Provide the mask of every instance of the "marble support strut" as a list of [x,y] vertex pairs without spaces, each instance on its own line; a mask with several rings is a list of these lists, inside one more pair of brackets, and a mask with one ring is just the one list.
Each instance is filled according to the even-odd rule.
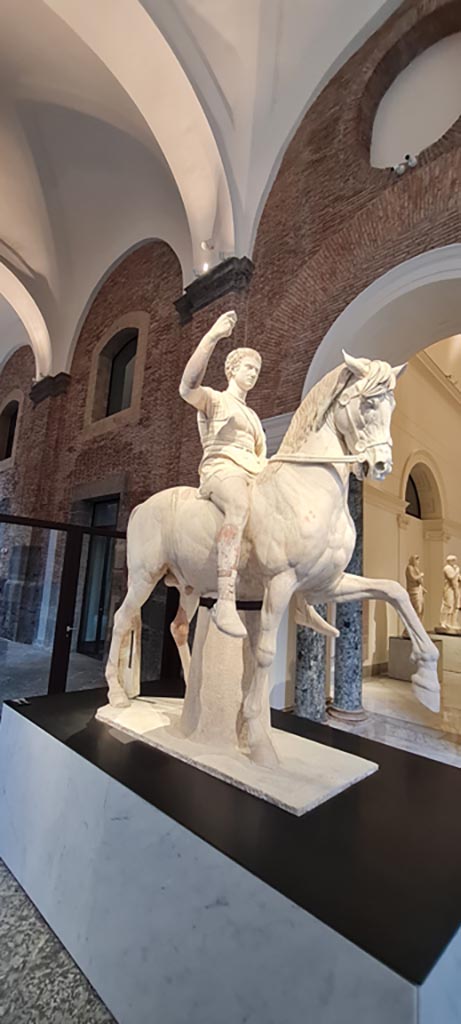
[[[336,641],[334,695],[333,703],[328,710],[334,716],[349,718],[361,718],[365,715],[362,705],[362,601],[337,604],[336,625],[341,634]],[[362,483],[351,474],[348,500],[350,512],[355,525],[357,538],[354,553],[346,571],[361,575],[363,570],[363,492]]]
[[[325,702],[326,690],[326,637],[303,626],[297,626],[295,705],[295,712],[301,717],[320,722],[326,722]],[[316,609],[322,617],[326,617],[326,604],[316,605]]]
[[[333,704],[328,707],[328,713],[341,718],[362,718],[364,714],[362,703],[362,602],[356,601],[336,605],[336,625],[340,632],[335,648],[334,687]],[[297,641],[295,703],[296,714],[315,721],[325,721],[326,641],[324,637],[304,627],[297,627]],[[347,571],[358,574],[362,574],[363,546],[363,500],[361,483],[351,474],[349,492],[349,509],[356,528],[357,537],[355,550]],[[322,616],[326,617],[327,605],[317,605],[317,609]]]

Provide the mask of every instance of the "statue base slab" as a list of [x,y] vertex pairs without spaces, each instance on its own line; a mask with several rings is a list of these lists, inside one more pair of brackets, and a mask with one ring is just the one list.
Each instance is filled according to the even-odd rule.
[[[411,660],[412,648],[411,640],[405,636],[391,636],[389,639],[389,649],[388,674],[390,678],[404,681],[411,682],[411,676],[415,673],[416,669],[415,663]],[[444,658],[443,657],[443,646],[441,638],[436,637],[431,634],[432,639],[439,652],[439,660],[437,666],[438,677],[441,685],[443,681]]]
[[300,816],[377,771],[379,766],[375,763],[345,752],[281,730],[271,729],[271,736],[280,764],[275,769],[263,768],[254,763],[243,750],[228,746],[197,743],[181,734],[180,725],[183,703],[182,699],[141,697],[134,700],[128,708],[118,709],[108,705],[99,709],[96,716],[98,720],[122,732],[175,756],[179,759],[291,813]]
[[461,637],[461,629],[453,627],[445,626],[436,626],[434,629],[434,633],[442,635],[454,636]]

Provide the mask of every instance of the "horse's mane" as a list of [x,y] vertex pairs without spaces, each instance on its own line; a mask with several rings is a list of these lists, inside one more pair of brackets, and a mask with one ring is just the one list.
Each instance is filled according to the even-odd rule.
[[328,411],[334,401],[347,385],[353,376],[343,363],[321,379],[308,393],[294,414],[289,427],[278,450],[285,453],[297,451],[309,433],[316,431],[322,426]]
[[364,376],[356,377],[344,362],[320,380],[305,397],[295,413],[279,448],[280,452],[290,453],[299,450],[309,433],[318,431],[324,423],[329,409],[346,388],[353,384],[349,396],[359,393],[369,396],[396,389],[396,373],[389,363],[381,360],[363,360],[366,371]]

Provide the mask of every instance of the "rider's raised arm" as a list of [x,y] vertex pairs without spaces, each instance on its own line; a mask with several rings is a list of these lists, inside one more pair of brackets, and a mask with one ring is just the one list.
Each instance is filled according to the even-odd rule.
[[179,388],[180,395],[190,404],[201,411],[206,411],[207,399],[207,389],[201,386],[211,356],[218,341],[230,336],[238,318],[233,310],[220,316],[216,322],[201,340],[197,348],[190,358],[185,367]]

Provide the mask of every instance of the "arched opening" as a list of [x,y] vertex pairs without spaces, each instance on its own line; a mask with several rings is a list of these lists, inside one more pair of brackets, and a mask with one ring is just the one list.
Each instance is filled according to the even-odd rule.
[[[316,353],[305,381],[305,392],[330,369],[342,362],[342,348],[356,356],[385,359],[395,365],[408,360],[408,368],[399,381],[396,394],[397,404],[392,424],[394,470],[383,483],[363,483],[363,574],[370,577],[394,579],[406,588],[409,577],[406,570],[415,555],[423,575],[421,617],[426,630],[432,634],[440,620],[444,560],[448,553],[461,557],[461,484],[458,488],[458,443],[461,407],[461,246],[453,245],[425,253],[394,268],[363,291],[335,321]],[[363,704],[367,712],[405,721],[416,729],[428,727],[458,734],[460,726],[459,713],[450,705],[453,677],[446,669],[446,657],[441,677],[442,711],[437,715],[418,706],[410,686],[412,667],[407,653],[400,669],[390,659],[391,641],[409,645],[403,636],[403,626],[390,606],[376,600],[363,604]]]
[[16,400],[12,400],[5,406],[0,415],[0,463],[12,457],[16,438],[16,434],[19,410],[19,402]]
[[418,519],[422,519],[421,508],[421,503],[419,494],[414,477],[410,474],[408,478],[405,494],[406,508],[406,514]]

